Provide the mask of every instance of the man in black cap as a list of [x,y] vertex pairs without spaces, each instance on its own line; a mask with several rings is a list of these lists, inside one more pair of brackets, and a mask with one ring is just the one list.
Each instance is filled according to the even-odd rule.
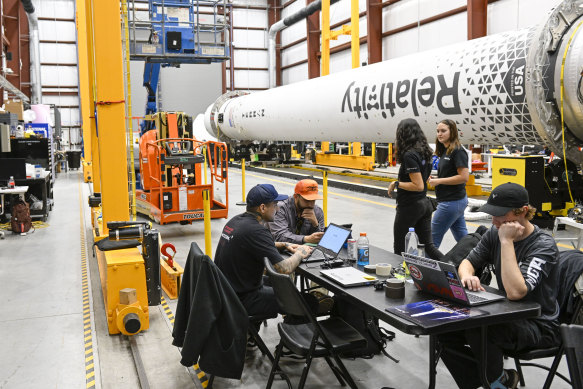
[[[280,311],[272,288],[263,284],[264,257],[268,257],[277,272],[288,274],[292,273],[302,260],[311,253],[312,247],[275,241],[265,223],[273,221],[277,208],[277,202],[286,199],[288,195],[279,195],[272,184],[262,184],[254,186],[248,193],[246,212],[231,218],[224,227],[216,250],[215,263],[227,278],[246,309],[249,315],[266,314],[274,314]],[[278,250],[287,250],[293,253],[290,257],[284,259]]]
[[[483,236],[480,242],[460,264],[458,271],[462,284],[472,291],[484,290],[474,272],[489,263],[494,265],[498,287],[512,301],[522,300],[538,302],[541,306],[541,315],[536,318],[516,321],[488,327],[487,358],[485,362],[487,376],[492,388],[516,388],[518,381],[518,374],[514,369],[503,370],[503,360],[504,350],[517,351],[528,349],[550,347],[559,344],[559,333],[557,292],[559,284],[558,275],[555,266],[558,260],[558,249],[553,238],[541,230],[530,222],[536,210],[529,204],[528,193],[524,187],[513,183],[498,185],[491,193],[486,204],[479,210],[492,215],[492,226]],[[460,388],[475,388],[481,386],[477,364],[447,351],[453,349],[475,358],[481,353],[480,328],[464,331],[445,334],[439,337],[439,341],[446,346],[442,355],[442,359]]]

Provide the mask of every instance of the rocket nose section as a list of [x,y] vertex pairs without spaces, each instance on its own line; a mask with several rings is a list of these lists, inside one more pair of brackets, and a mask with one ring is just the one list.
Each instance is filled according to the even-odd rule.
[[206,130],[212,137],[216,138],[216,134],[214,132],[213,127],[211,124],[211,112],[214,105],[214,103],[208,107],[204,114],[204,126]]

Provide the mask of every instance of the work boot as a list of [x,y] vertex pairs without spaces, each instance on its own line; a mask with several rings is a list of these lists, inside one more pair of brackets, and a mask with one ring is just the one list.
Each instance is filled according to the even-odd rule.
[[513,369],[504,369],[504,376],[501,381],[506,387],[507,388],[512,389],[516,389],[518,385],[519,381],[519,375],[517,371]]

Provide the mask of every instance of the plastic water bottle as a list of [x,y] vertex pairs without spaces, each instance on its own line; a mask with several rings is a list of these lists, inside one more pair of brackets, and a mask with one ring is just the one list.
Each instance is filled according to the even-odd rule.
[[[405,240],[405,251],[410,254],[418,255],[419,251],[418,246],[419,242],[418,236],[417,236],[413,227],[409,227],[409,231],[406,235]],[[404,260],[401,265],[405,271],[405,275],[409,276],[409,270]]]
[[418,251],[418,255],[422,257],[426,257],[425,252],[425,244],[419,243],[417,247]]
[[357,261],[357,265],[364,266],[369,264],[369,241],[366,235],[363,231],[357,241],[357,250],[358,256]]
[[405,251],[410,254],[419,255],[418,252],[419,239],[415,232],[415,228],[411,227],[406,235],[405,240]]
[[8,182],[8,187],[12,189],[15,188],[15,181],[13,177],[14,176],[10,176],[10,178]]

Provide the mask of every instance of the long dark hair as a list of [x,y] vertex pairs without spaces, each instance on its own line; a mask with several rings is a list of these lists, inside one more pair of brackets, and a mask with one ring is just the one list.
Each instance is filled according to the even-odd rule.
[[409,118],[410,119],[405,119],[400,122],[397,127],[396,138],[396,158],[397,162],[401,163],[406,152],[413,150],[418,152],[426,161],[430,162],[432,158],[433,153],[427,141],[427,139],[416,120]]
[[456,123],[452,120],[448,119],[444,119],[439,123],[445,125],[449,128],[450,134],[449,141],[449,145],[446,150],[444,145],[436,138],[435,142],[436,146],[435,155],[439,156],[441,157],[444,153],[450,155],[456,148],[460,148],[461,146],[459,139],[458,130]]

